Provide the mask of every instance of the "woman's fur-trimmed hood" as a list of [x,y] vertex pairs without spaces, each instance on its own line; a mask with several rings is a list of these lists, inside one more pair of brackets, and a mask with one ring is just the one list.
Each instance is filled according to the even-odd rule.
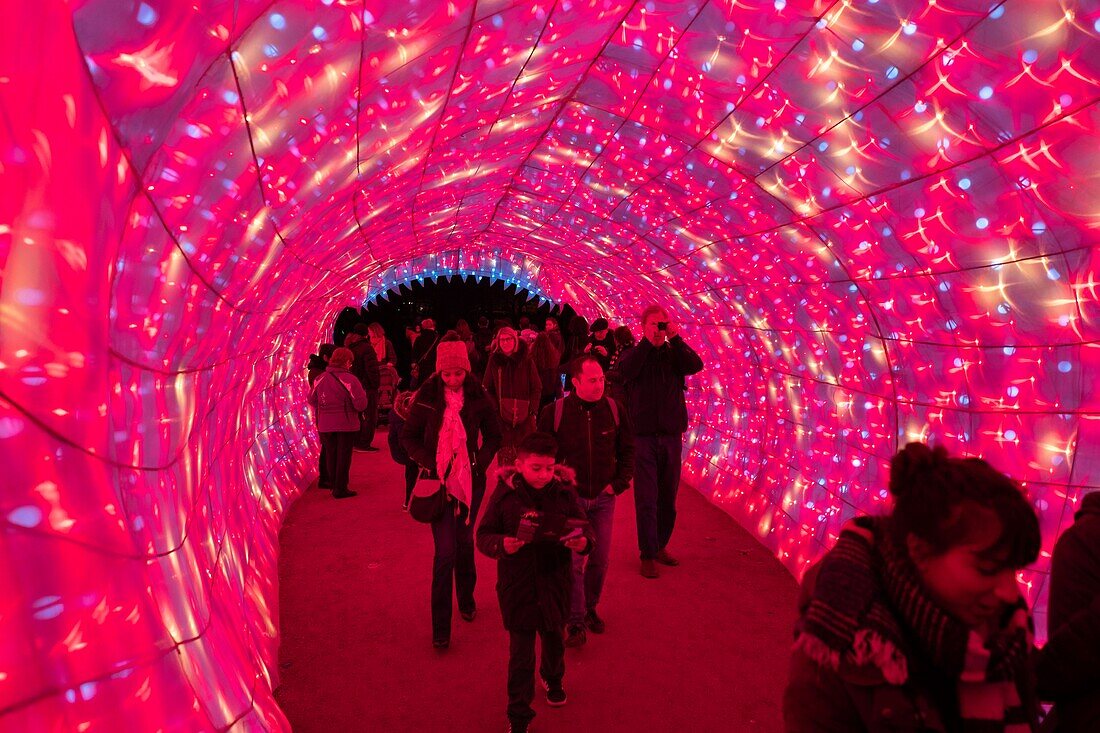
[[[571,468],[563,464],[557,463],[554,467],[554,474],[553,479],[569,487],[575,487],[576,483],[576,472]],[[505,466],[497,469],[495,476],[501,482],[502,482],[511,489],[515,490],[514,480],[519,471],[512,466]]]

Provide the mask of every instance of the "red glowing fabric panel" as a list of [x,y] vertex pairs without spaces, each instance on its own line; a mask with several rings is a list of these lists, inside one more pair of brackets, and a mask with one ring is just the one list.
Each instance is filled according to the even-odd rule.
[[709,366],[688,384],[694,422],[687,437],[685,478],[756,533],[796,574],[830,545],[848,517],[886,509],[885,465],[900,443],[921,438],[988,459],[1022,480],[1043,521],[1044,556],[1020,577],[1042,623],[1049,552],[1083,492],[1100,484],[1100,174],[1100,5],[1095,0],[741,1],[574,0],[553,3],[324,0],[318,2],[48,0],[7,4],[0,51],[0,443],[8,472],[0,490],[0,728],[15,730],[287,730],[271,692],[277,676],[277,532],[285,508],[312,474],[316,447],[301,366],[336,312],[411,279],[457,273],[512,282],[584,312],[632,318],[646,302],[664,302]]

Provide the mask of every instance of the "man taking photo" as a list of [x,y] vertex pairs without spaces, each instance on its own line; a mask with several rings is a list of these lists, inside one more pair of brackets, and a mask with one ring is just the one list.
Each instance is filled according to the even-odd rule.
[[646,308],[641,315],[643,337],[639,344],[626,351],[618,362],[626,394],[627,408],[635,439],[635,503],[642,575],[647,578],[659,577],[656,562],[672,567],[680,563],[665,549],[672,535],[676,516],[675,504],[681,473],[683,434],[689,425],[685,399],[685,377],[703,370],[703,362],[693,349],[687,345],[663,308],[653,305]]

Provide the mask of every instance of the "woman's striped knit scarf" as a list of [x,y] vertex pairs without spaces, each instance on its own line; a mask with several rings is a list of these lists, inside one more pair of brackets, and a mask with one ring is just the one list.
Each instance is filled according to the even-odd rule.
[[919,654],[928,661],[939,675],[956,680],[959,711],[965,733],[1025,733],[1031,730],[1029,713],[1018,695],[1016,682],[1025,672],[1025,662],[1032,644],[1029,613],[1022,597],[999,631],[987,641],[928,599],[907,553],[892,540],[884,518],[863,517],[848,523],[835,546],[822,561],[810,602],[799,624],[796,646],[818,663],[833,670],[850,667],[876,668],[888,684],[903,686],[909,679],[909,655]]

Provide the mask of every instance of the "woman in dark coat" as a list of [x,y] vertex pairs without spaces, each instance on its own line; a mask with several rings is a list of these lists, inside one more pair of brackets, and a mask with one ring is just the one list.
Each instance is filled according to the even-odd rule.
[[589,339],[589,329],[587,320],[577,314],[569,321],[567,326],[568,334],[565,339],[565,347],[562,359],[562,364],[567,367],[575,359],[582,355]]
[[561,396],[562,388],[560,377],[560,360],[561,354],[554,344],[548,332],[540,332],[535,339],[531,349],[531,358],[537,368],[542,387],[540,401],[540,408],[552,402]]
[[1037,558],[1040,545],[1039,519],[1016,483],[978,458],[950,458],[942,447],[911,443],[891,460],[889,489],[896,503],[890,516],[857,518],[844,527],[835,546],[804,578],[795,646],[783,706],[787,733],[983,732],[1026,733],[1037,727],[1038,705],[1029,665],[1033,650],[1030,614],[1016,582],[1016,573]]
[[531,358],[527,347],[513,328],[505,327],[498,332],[485,372],[483,383],[490,398],[496,406],[502,423],[503,436],[498,465],[511,466],[516,455],[515,448],[524,437],[534,431],[540,403],[542,384],[537,368]]
[[463,620],[472,621],[476,613],[474,594],[476,575],[474,560],[473,528],[485,491],[487,469],[500,445],[501,431],[496,409],[483,388],[471,374],[466,344],[449,333],[438,345],[435,358],[436,370],[417,392],[401,435],[401,444],[410,458],[421,467],[423,475],[442,478],[448,497],[447,507],[442,516],[431,524],[435,548],[431,599],[433,646],[441,650],[449,646],[452,614],[452,588]]
[[1037,670],[1041,697],[1055,701],[1054,715],[1057,719],[1056,733],[1094,733],[1100,730],[1100,491],[1094,491],[1081,502],[1074,525],[1063,533],[1054,547],[1050,579],[1049,614],[1049,639],[1039,656]]

